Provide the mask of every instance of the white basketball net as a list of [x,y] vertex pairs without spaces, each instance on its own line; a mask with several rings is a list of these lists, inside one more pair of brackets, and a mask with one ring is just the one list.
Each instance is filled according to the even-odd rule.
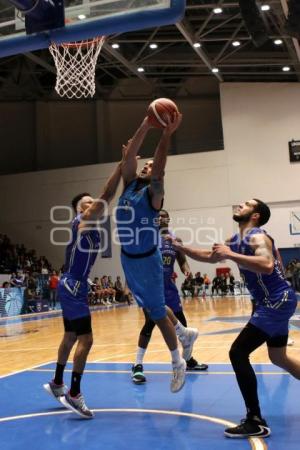
[[97,61],[100,52],[105,38],[104,36],[90,40],[80,41],[79,42],[58,44],[52,43],[49,48],[50,52],[53,56],[57,72],[57,76],[55,90],[61,97],[74,98],[82,98],[93,97],[95,93],[95,73]]

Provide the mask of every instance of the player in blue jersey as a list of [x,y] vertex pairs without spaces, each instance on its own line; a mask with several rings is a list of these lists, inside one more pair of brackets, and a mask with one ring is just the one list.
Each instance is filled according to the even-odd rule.
[[[161,238],[160,245],[160,249],[163,261],[164,285],[165,300],[166,304],[173,312],[177,319],[181,322],[183,326],[187,327],[187,322],[183,310],[177,287],[172,278],[174,270],[175,261],[177,261],[182,272],[186,276],[191,272],[186,257],[180,252],[174,248],[172,241],[168,239],[164,239],[164,236],[171,234],[169,227],[170,218],[168,212],[162,209],[159,213],[159,226]],[[145,353],[151,338],[152,332],[156,324],[150,317],[146,309],[143,309],[145,317],[145,323],[140,333],[139,338],[135,365],[134,366],[135,369],[132,373],[132,381],[136,384],[142,384],[146,382],[146,378],[143,372],[143,361]],[[187,370],[207,370],[208,365],[204,364],[200,364],[192,357],[186,361],[187,365]],[[182,241],[178,238],[174,238],[180,242]]]
[[[137,154],[151,126],[147,117],[124,148],[125,156],[122,163],[122,175],[124,183],[124,190],[119,200],[116,217],[117,221],[119,238],[121,245],[121,260],[128,286],[139,305],[146,309],[152,319],[158,326],[171,353],[173,372],[173,377],[171,383],[171,392],[178,392],[182,387],[185,380],[186,359],[190,358],[194,341],[198,336],[198,331],[194,329],[186,329],[165,305],[163,267],[161,254],[158,247],[159,240],[158,213],[162,206],[164,194],[164,173],[171,136],[178,127],[181,121],[180,113],[175,113],[173,117],[169,119],[168,124],[163,130],[161,138],[155,152],[154,159],[146,163],[142,171],[137,176]],[[183,347],[183,358],[179,354],[176,332]]]
[[[102,193],[98,199],[94,199],[87,193],[79,194],[73,199],[72,203],[76,216],[72,223],[72,238],[66,249],[64,268],[58,287],[58,295],[62,308],[65,333],[59,348],[55,375],[53,380],[43,386],[46,390],[68,408],[83,417],[89,419],[93,417],[93,413],[87,407],[80,389],[80,384],[87,358],[93,342],[91,319],[88,303],[88,276],[97,256],[100,245],[100,238],[98,221],[104,213],[106,205],[111,201],[115,194],[121,177],[121,164],[120,162],[107,182]],[[71,351],[77,341],[77,345],[74,356],[70,392],[63,381],[64,369]]]
[[257,199],[252,199],[239,205],[234,213],[233,218],[239,225],[239,233],[226,241],[226,245],[215,244],[212,251],[193,249],[182,245],[179,249],[183,253],[199,261],[214,262],[229,259],[238,264],[240,271],[244,278],[255,305],[253,313],[249,321],[232,345],[229,355],[247,410],[247,417],[242,420],[240,425],[225,430],[225,436],[235,438],[248,438],[249,436],[266,437],[272,432],[261,414],[257,390],[257,381],[255,373],[249,361],[250,354],[263,344],[267,344],[270,360],[276,365],[284,369],[296,378],[300,380],[300,361],[287,354],[288,328],[288,323],[297,306],[297,299],[294,291],[285,279],[273,239],[260,227],[267,223],[270,217],[270,209],[265,203]]

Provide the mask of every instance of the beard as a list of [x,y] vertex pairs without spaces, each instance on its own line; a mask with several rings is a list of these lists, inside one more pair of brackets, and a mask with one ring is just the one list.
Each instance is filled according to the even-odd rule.
[[233,220],[238,223],[240,224],[244,223],[248,223],[250,220],[251,216],[253,213],[254,212],[249,212],[249,213],[242,215],[234,214],[233,216]]
[[147,176],[143,177],[145,176],[138,175],[137,181],[138,179],[139,184],[149,185],[151,180],[151,178]]

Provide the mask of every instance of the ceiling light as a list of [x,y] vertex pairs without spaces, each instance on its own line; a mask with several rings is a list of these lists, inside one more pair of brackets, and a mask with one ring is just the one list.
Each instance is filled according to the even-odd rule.
[[115,43],[114,42],[111,46],[112,48],[117,49],[120,47],[119,44]]
[[214,8],[213,11],[215,14],[221,14],[223,11],[223,9],[221,8]]
[[241,45],[240,41],[233,41],[232,44],[234,47],[237,47]]
[[282,45],[283,43],[284,42],[280,39],[276,39],[275,41],[274,39],[274,44],[277,45]]
[[152,49],[157,49],[158,47],[158,45],[156,43],[152,43],[148,46]]
[[86,15],[82,14],[79,14],[78,17],[79,20],[83,20],[86,19]]
[[194,48],[200,48],[201,47],[201,43],[197,42],[196,41],[193,45]]
[[139,72],[144,72],[145,71],[143,67],[138,67],[137,70]]
[[268,11],[272,8],[267,4],[265,4],[261,6],[261,10],[264,11]]
[[292,69],[288,66],[284,66],[282,69],[282,71],[287,72],[288,72]]
[[219,69],[217,68],[212,68],[212,72],[214,73],[218,73],[219,71]]

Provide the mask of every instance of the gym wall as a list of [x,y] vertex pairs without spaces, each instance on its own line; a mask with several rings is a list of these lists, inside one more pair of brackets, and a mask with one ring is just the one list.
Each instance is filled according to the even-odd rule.
[[[232,220],[232,206],[248,198],[257,197],[273,205],[273,215],[267,228],[270,233],[276,239],[278,247],[294,246],[300,243],[299,235],[289,236],[290,211],[300,208],[299,182],[300,176],[300,163],[290,164],[288,153],[288,141],[293,138],[300,139],[300,87],[296,84],[248,84],[222,84],[221,92],[222,117],[225,147],[225,151],[213,151],[181,155],[173,155],[169,157],[166,175],[166,196],[165,207],[173,218],[187,221],[192,217],[191,229],[194,237],[198,231],[200,241],[209,246],[216,236],[224,239],[236,230]],[[40,254],[46,254],[57,267],[62,265],[64,248],[51,245],[49,239],[52,226],[49,219],[49,210],[54,205],[66,205],[75,194],[84,189],[96,196],[115,164],[109,164],[94,165],[0,177],[0,198],[2,209],[0,221],[0,230],[7,233],[17,242],[23,242],[27,246],[36,248]],[[97,259],[94,272],[98,274],[106,273],[115,276],[121,272],[118,247],[113,246],[111,259]],[[191,262],[192,271],[207,272],[211,277],[215,272],[215,267]],[[183,237],[186,232],[181,229],[177,233]],[[210,229],[214,227],[218,230],[216,234]],[[196,118],[201,123],[201,114]],[[238,271],[234,268],[235,276]]]

